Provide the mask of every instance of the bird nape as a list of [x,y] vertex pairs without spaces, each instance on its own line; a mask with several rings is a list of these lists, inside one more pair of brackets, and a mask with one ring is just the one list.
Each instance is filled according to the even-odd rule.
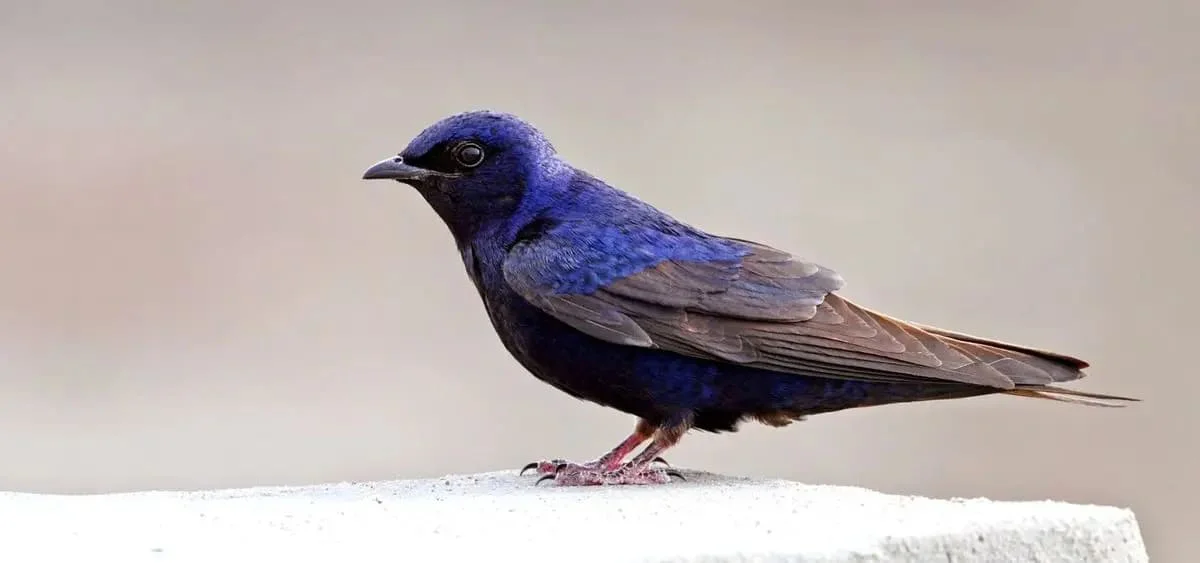
[[[1003,394],[1115,407],[1134,398],[1071,390],[1056,385],[1084,377],[1085,362],[1070,356],[906,322],[862,307],[839,295],[844,280],[834,270],[761,243],[709,233],[676,219],[565,161],[541,132],[515,115],[475,110],[447,117],[422,130],[400,153],[368,168],[363,179],[390,179],[412,186],[445,223],[495,330],[506,349],[530,374],[567,394],[638,417],[633,433],[605,455],[583,464],[551,459],[526,466],[562,485],[637,484],[667,483],[675,473],[654,463],[688,431],[732,432],[745,420],[781,427],[811,415],[869,406]],[[646,441],[648,445],[628,462],[625,458]]]

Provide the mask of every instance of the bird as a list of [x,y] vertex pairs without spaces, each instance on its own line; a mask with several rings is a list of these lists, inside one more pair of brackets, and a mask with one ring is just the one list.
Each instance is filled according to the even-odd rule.
[[515,114],[480,108],[442,117],[418,133],[400,152],[368,167],[363,180],[391,180],[412,186],[447,227],[492,326],[507,352],[535,378],[577,399],[635,416],[634,430],[615,447],[593,460],[579,462],[550,457],[522,468],[561,486],[660,485],[684,478],[662,456],[689,432],[728,433],[751,421],[779,428],[813,415],[883,405],[968,398],[996,394],[1114,407],[1140,399],[1068,389],[1057,385],[1082,378],[1089,363],[1072,356],[906,321],[859,305],[841,294],[845,282],[837,271],[766,243],[708,232],[672,216],[564,159],[542,131]]

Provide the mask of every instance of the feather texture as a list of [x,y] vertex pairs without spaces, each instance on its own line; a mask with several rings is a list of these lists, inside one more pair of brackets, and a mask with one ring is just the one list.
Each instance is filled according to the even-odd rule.
[[553,262],[538,258],[543,253],[555,253],[559,244],[552,230],[543,237],[512,249],[504,264],[505,280],[525,299],[567,324],[600,339],[619,344],[656,348],[695,357],[808,376],[883,382],[956,382],[1010,391],[1022,387],[1037,387],[1078,379],[1087,363],[1072,357],[906,322],[861,307],[834,293],[843,286],[842,278],[834,271],[767,245],[739,239],[723,239],[745,249],[740,258],[716,261],[665,260],[633,274],[613,280],[588,293],[560,293],[538,283],[537,279],[570,274],[540,270]]

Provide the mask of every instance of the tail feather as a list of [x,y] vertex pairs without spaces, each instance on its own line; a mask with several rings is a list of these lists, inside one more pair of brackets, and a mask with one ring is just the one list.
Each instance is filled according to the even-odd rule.
[[1140,399],[1129,397],[1080,391],[1050,386],[1033,386],[1029,387],[1021,387],[1003,392],[1011,395],[1050,400],[1092,406],[1119,408],[1128,406],[1120,402],[1140,402]]
[[[1071,390],[1055,386],[1084,378],[1088,362],[1080,358],[1048,350],[948,330],[900,319],[863,307],[835,294],[828,294],[813,320],[786,327],[813,325],[814,329],[801,328],[791,331],[772,325],[760,335],[759,351],[765,353],[761,363],[804,375],[848,378],[881,382],[942,382],[948,387],[935,391],[921,384],[919,396],[901,398],[889,397],[885,402],[908,402],[999,393],[1093,406],[1122,407],[1127,402],[1139,402],[1136,398]],[[805,346],[816,346],[822,352],[813,353]]]
[[[960,350],[976,357],[982,356],[972,346],[1036,367],[1049,375],[1052,383],[1061,383],[1085,377],[1083,370],[1089,366],[1088,362],[1076,357],[1041,349],[946,330],[924,325],[915,325],[922,329],[961,346]],[[1011,395],[1099,407],[1120,408],[1128,405],[1122,403],[1141,402],[1137,398],[1081,391],[1054,386],[1045,382],[1023,381],[1014,377],[1015,388],[1001,392]]]

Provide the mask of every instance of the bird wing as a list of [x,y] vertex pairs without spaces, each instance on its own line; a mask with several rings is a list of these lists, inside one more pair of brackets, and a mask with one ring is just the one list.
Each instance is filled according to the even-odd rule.
[[[616,344],[661,349],[688,356],[810,376],[889,382],[955,382],[1005,389],[1077,379],[1086,363],[1071,357],[914,324],[862,308],[834,293],[844,285],[839,273],[767,245],[739,239],[721,239],[744,247],[743,256],[722,260],[663,259],[629,274],[584,289],[564,287],[559,280],[593,276],[595,245],[551,234],[513,246],[503,264],[503,275],[509,286],[533,305],[574,328],[599,339]],[[610,266],[614,256],[604,255]]]

